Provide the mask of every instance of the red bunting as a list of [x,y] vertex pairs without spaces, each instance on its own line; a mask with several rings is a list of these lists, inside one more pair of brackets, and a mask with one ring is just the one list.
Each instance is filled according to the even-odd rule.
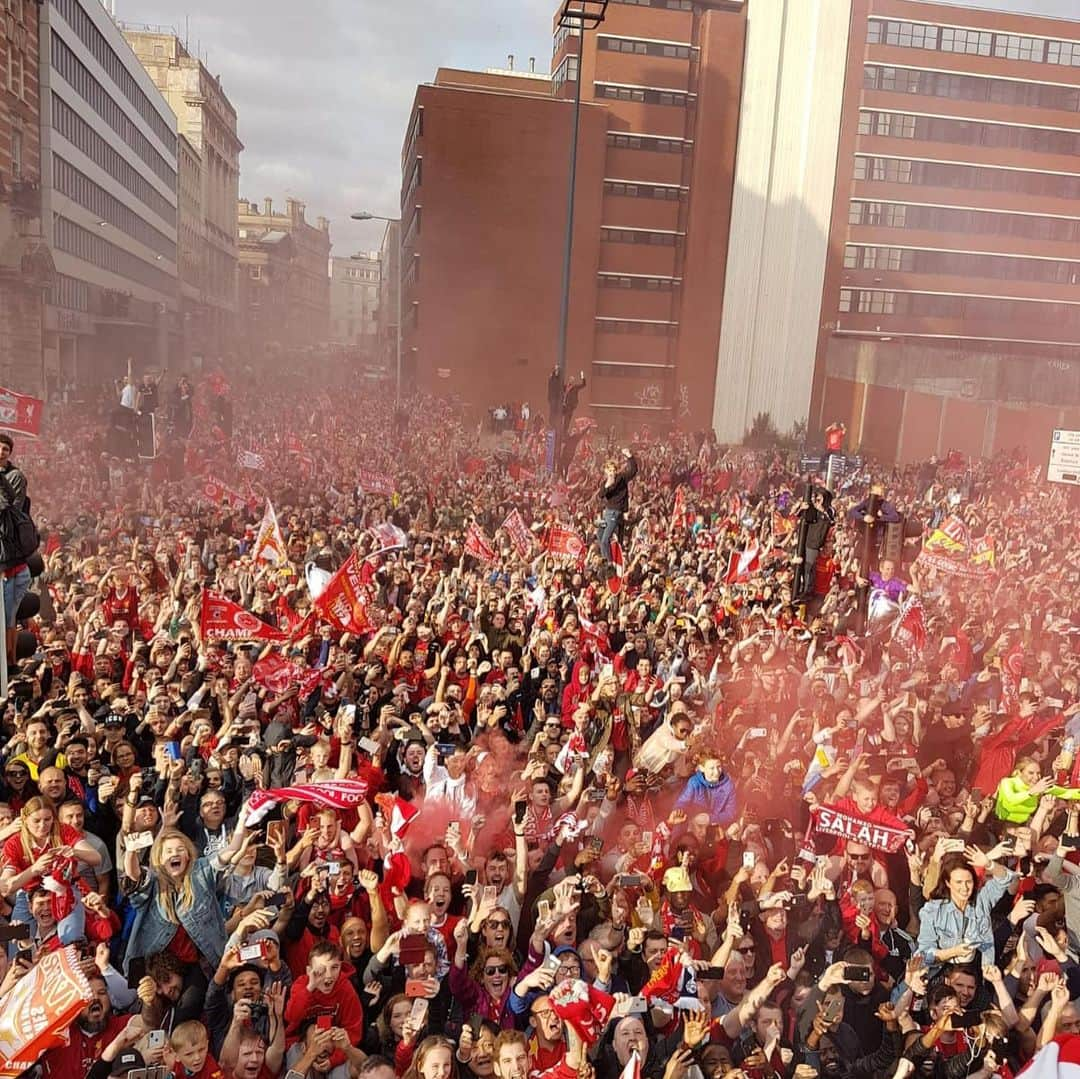
[[286,639],[286,635],[234,602],[212,591],[207,591],[203,597],[201,619],[200,623],[202,636],[207,639],[230,640],[257,640],[278,641]]

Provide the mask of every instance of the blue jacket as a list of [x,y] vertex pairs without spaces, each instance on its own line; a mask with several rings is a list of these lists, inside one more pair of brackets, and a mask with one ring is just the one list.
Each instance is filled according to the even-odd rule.
[[[215,856],[198,859],[190,872],[194,898],[189,907],[177,906],[177,913],[180,923],[201,955],[213,968],[219,964],[224,954],[227,937],[223,915],[217,893],[217,880],[221,867]],[[130,896],[130,902],[136,913],[124,960],[125,974],[131,958],[148,956],[165,950],[175,935],[178,926],[168,919],[161,902],[156,878],[145,870],[137,888]]]
[[686,812],[688,816],[701,812],[707,812],[713,825],[728,825],[736,818],[735,790],[732,781],[726,774],[722,774],[720,780],[714,783],[708,781],[699,769],[689,779],[684,790],[673,807]]

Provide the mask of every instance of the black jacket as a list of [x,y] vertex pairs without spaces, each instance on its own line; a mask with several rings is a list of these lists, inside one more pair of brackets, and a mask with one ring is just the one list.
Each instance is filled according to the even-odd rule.
[[598,494],[598,498],[602,503],[605,510],[614,510],[624,515],[629,510],[629,482],[638,474],[638,465],[634,457],[630,456],[624,466],[617,472],[613,483],[609,486],[605,483],[601,484]]

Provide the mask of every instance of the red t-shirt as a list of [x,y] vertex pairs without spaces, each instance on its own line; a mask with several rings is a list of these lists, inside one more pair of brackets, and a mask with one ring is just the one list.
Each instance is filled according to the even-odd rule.
[[[24,850],[21,835],[17,833],[6,840],[0,855],[0,866],[13,868],[17,875],[27,870],[35,860],[54,846],[51,841],[32,847],[29,861]],[[59,829],[62,846],[73,846],[82,839],[81,833],[72,827],[60,824]],[[29,892],[40,884],[40,877],[25,883],[23,890]]]
[[76,1022],[69,1027],[70,1041],[68,1045],[51,1049],[42,1057],[41,1062],[45,1079],[69,1079],[74,1076],[88,1075],[93,1064],[100,1059],[103,1049],[124,1030],[130,1017],[113,1015],[109,1018],[103,1031],[97,1034],[85,1034]]

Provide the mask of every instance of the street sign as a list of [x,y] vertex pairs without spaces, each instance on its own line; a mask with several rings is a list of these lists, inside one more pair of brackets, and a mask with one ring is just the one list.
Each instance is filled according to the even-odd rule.
[[1074,485],[1080,485],[1080,431],[1057,429],[1053,433],[1046,476],[1049,481]]

